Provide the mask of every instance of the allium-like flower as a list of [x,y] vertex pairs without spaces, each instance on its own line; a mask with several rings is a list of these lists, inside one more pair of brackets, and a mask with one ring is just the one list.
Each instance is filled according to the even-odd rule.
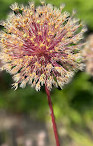
[[50,91],[53,86],[59,86],[62,88],[63,85],[68,82],[72,75],[74,71],[81,68],[81,55],[80,50],[83,44],[83,43],[79,41],[83,38],[83,33],[85,32],[85,28],[79,19],[74,18],[74,11],[71,16],[67,11],[63,12],[63,5],[60,6],[60,9],[54,7],[50,4],[42,4],[41,6],[35,7],[34,3],[30,2],[28,6],[24,7],[23,5],[20,6],[16,3],[11,5],[12,13],[10,13],[6,21],[2,21],[1,23],[4,27],[3,31],[0,32],[0,44],[1,48],[0,57],[3,63],[3,67],[0,69],[8,71],[12,75],[15,82],[13,86],[17,89],[19,83],[21,88],[25,87],[28,82],[33,88],[34,86],[36,90],[40,90],[40,88],[44,83]]
[[89,74],[93,75],[93,34],[88,37],[86,45],[84,49],[83,50],[83,54],[86,65],[86,70]]

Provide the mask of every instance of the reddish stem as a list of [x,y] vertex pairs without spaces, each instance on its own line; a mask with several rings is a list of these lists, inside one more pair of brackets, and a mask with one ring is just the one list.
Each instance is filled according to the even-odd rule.
[[50,112],[52,120],[53,128],[56,142],[56,146],[60,146],[59,139],[58,135],[57,128],[56,124],[53,110],[52,105],[51,97],[50,96],[50,92],[47,87],[48,86],[45,86],[45,90],[47,95],[49,107],[50,108]]

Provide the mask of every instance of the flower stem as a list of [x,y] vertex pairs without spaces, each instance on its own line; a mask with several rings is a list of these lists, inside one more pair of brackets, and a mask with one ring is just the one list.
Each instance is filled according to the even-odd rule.
[[50,112],[52,120],[53,128],[56,142],[56,146],[60,146],[59,139],[58,135],[57,128],[56,124],[53,110],[52,103],[50,95],[50,91],[48,90],[47,86],[45,86],[45,90],[47,95],[48,102],[50,110]]

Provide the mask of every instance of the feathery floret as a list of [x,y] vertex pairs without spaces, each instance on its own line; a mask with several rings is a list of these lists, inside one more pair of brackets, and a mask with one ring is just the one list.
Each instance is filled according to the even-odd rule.
[[87,42],[82,52],[83,52],[84,60],[86,65],[86,69],[87,73],[90,73],[88,74],[93,75],[93,34],[91,35],[87,38]]
[[83,37],[83,33],[86,31],[83,25],[79,19],[74,18],[74,11],[71,16],[68,12],[62,12],[65,5],[61,5],[59,9],[54,7],[50,4],[44,4],[43,1],[41,6],[35,7],[34,3],[29,2],[29,6],[20,6],[16,3],[11,5],[11,9],[13,10],[13,13],[9,14],[7,21],[2,21],[2,25],[6,28],[0,32],[0,44],[1,48],[0,57],[3,63],[2,70],[5,70],[12,74],[15,82],[13,85],[17,90],[19,83],[23,89],[26,85],[28,83],[38,91],[45,83],[49,90],[51,90],[52,85],[61,87],[70,80],[75,70],[81,68],[81,57],[80,50],[83,45],[80,41]]

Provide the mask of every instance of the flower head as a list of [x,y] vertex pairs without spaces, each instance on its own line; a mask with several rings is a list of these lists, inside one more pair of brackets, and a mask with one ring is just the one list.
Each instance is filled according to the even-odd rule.
[[91,35],[87,38],[87,42],[83,50],[83,54],[86,66],[86,70],[89,74],[93,75],[93,34]]
[[53,85],[57,87],[58,86],[62,87],[65,83],[67,83],[73,74],[73,72],[81,67],[81,58],[80,49],[84,43],[80,42],[83,37],[83,33],[85,32],[85,28],[79,19],[74,18],[74,11],[71,16],[68,12],[62,12],[64,5],[60,5],[60,10],[50,4],[44,4],[42,1],[42,6],[35,7],[34,3],[29,3],[29,6],[24,7],[23,5],[20,6],[16,3],[10,6],[13,11],[8,17],[6,21],[2,21],[2,25],[6,28],[0,32],[0,44],[1,48],[0,57],[3,63],[2,70],[5,70],[12,74],[15,82],[13,86],[17,89],[19,83],[21,88],[25,87],[28,82],[31,86],[36,88],[36,90],[40,90],[40,87],[45,83],[50,91]]

